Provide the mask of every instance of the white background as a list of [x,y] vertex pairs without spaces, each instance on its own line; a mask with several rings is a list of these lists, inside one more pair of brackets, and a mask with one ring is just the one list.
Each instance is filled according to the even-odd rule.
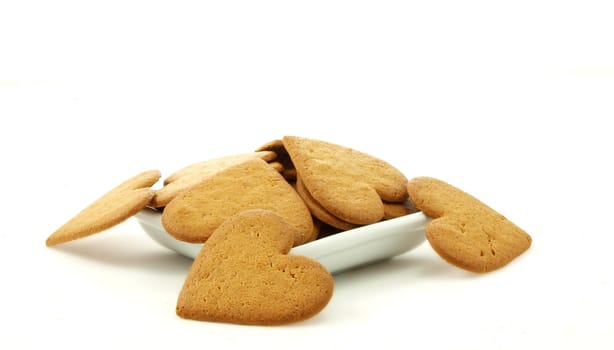
[[[530,348],[609,349],[614,348],[614,296],[612,202],[612,120],[614,110],[614,11],[607,1],[183,1],[20,1],[0,3],[0,58],[1,246],[0,348],[255,348],[370,348],[523,349]],[[335,276],[335,294],[327,307],[313,319],[288,326],[256,327],[186,321],[174,315],[175,299],[191,262],[153,243],[133,219],[103,233],[55,248],[44,247],[47,236],[87,204],[128,177],[148,168],[160,169],[164,175],[196,161],[247,151],[287,134],[317,138],[356,148],[389,161],[410,177],[422,175],[436,176],[473,194],[532,234],[532,249],[506,267],[490,274],[474,275],[442,262],[427,243],[395,259]]]

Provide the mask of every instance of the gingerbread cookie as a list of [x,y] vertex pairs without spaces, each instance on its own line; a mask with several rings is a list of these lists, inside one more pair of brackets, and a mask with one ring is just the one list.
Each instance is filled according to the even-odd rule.
[[150,204],[153,207],[162,207],[166,205],[180,193],[190,188],[203,180],[212,176],[230,167],[252,159],[259,158],[268,161],[272,161],[277,155],[271,151],[260,151],[233,155],[217,158],[192,164],[178,171],[167,177],[164,181],[164,187],[156,191],[156,193]]
[[196,320],[261,325],[284,324],[303,320],[312,317],[324,308],[332,297],[334,281],[331,275],[322,265],[307,257],[288,254],[294,242],[294,229],[279,215],[267,210],[256,209],[243,212],[230,217],[216,229],[196,258],[185,281],[177,301],[176,312],[180,317]]
[[359,225],[374,223],[384,219],[384,212],[383,201],[394,202],[401,202],[407,199],[407,179],[402,173],[387,162],[356,150],[328,142],[293,136],[284,136],[283,141],[284,146],[291,158],[297,172],[306,189],[316,202],[334,216],[346,222]]
[[465,269],[476,272],[485,272],[494,270],[505,265],[528,249],[531,245],[532,239],[527,233],[500,214],[469,194],[438,179],[426,177],[419,177],[410,180],[407,186],[410,197],[414,204],[427,215],[434,218],[426,228],[426,237],[435,251],[448,262]]
[[150,187],[157,182],[160,177],[160,172],[156,170],[151,170],[139,174],[125,181],[95,201],[72,218],[49,236],[46,241],[46,246],[52,246],[88,236],[102,231],[122,222],[144,208],[150,201],[154,195],[154,191]]
[[252,159],[221,171],[183,192],[172,200],[165,208],[162,215],[162,224],[169,233],[179,240],[196,243],[204,243],[217,227],[229,217],[243,211],[250,209],[265,209],[273,211],[281,216],[294,228],[297,233],[295,240],[295,245],[304,244],[313,234],[313,224],[310,212],[296,192],[284,178],[264,161],[260,159]]

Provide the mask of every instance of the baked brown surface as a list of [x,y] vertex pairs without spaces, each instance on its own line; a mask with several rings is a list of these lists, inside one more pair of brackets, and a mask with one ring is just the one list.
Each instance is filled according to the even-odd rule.
[[188,189],[202,181],[228,168],[249,160],[259,158],[268,161],[272,161],[276,155],[273,151],[262,151],[260,152],[252,152],[241,154],[236,154],[195,163],[185,167],[165,178],[164,183],[164,187],[156,191],[155,195],[151,202],[150,206],[159,208],[166,205],[180,193]]
[[273,211],[283,217],[296,231],[295,244],[299,245],[304,243],[313,233],[313,224],[310,212],[302,200],[288,182],[276,171],[264,161],[260,159],[251,159],[217,173],[182,193],[171,201],[165,208],[162,214],[162,224],[169,233],[179,240],[196,243],[204,243],[217,227],[229,217],[249,209],[264,209]]
[[303,200],[311,212],[313,216],[317,218],[323,222],[329,225],[341,230],[349,230],[354,228],[358,226],[358,225],[346,222],[336,217],[330,213],[318,203],[313,198],[305,188],[300,178],[297,178],[296,183],[296,190],[299,195]]
[[399,171],[387,162],[350,148],[323,141],[293,136],[284,136],[283,143],[294,164],[297,174],[307,190],[317,203],[337,218],[350,223],[360,225],[378,222],[384,217],[384,210],[382,201],[401,202],[407,199],[407,178]]
[[176,312],[180,317],[197,320],[245,324],[268,325],[291,323],[312,317],[325,307],[331,298],[334,287],[334,281],[331,275],[322,265],[307,257],[295,255],[287,255],[294,242],[294,229],[280,216],[270,211],[258,209],[242,212],[229,218],[215,230],[195,260],[185,281],[177,301]]
[[419,177],[410,180],[407,186],[410,197],[414,204],[427,215],[434,218],[426,228],[426,237],[435,251],[448,262],[465,269],[476,272],[488,272],[504,266],[529,248],[533,239],[523,230],[494,210],[474,197],[455,187],[438,179],[427,177]]
[[154,191],[150,187],[157,182],[160,177],[160,172],[157,170],[149,170],[141,173],[123,182],[102,196],[84,209],[59,228],[48,237],[46,241],[46,246],[52,246],[88,236],[100,232],[120,223],[135,214],[146,206],[147,206],[154,195]]

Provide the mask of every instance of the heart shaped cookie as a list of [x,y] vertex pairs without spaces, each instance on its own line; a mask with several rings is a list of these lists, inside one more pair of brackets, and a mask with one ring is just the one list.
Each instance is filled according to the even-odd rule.
[[180,193],[188,189],[202,181],[228,168],[248,160],[259,158],[269,162],[277,156],[273,151],[260,151],[241,154],[237,154],[208,160],[192,164],[176,172],[165,178],[164,185],[161,189],[157,190],[150,204],[153,207],[162,207],[166,205]]
[[294,229],[279,215],[267,210],[255,209],[237,214],[229,218],[216,229],[196,258],[187,276],[177,301],[176,312],[180,317],[197,320],[246,324],[269,325],[291,323],[312,317],[324,308],[332,297],[334,281],[331,275],[321,264],[307,257],[287,254],[294,243]]
[[263,160],[259,159],[252,159],[226,169],[202,181],[174,198],[165,208],[162,215],[162,224],[167,232],[179,240],[196,243],[204,243],[217,227],[229,217],[245,210],[254,209],[265,209],[273,211],[281,216],[294,228],[297,235],[295,239],[295,245],[304,244],[313,234],[313,223],[311,214],[305,204],[292,187],[279,173]]
[[343,221],[357,225],[376,223],[384,217],[384,210],[383,201],[394,202],[403,202],[407,197],[407,178],[398,170],[387,162],[356,150],[328,142],[293,136],[284,136],[283,143],[296,169],[297,175],[310,195],[327,211]]
[[150,187],[157,182],[161,175],[158,170],[149,170],[141,173],[125,181],[95,201],[72,218],[49,236],[46,241],[46,246],[52,246],[88,236],[102,231],[122,222],[144,208],[150,201],[154,195],[154,191]]
[[426,237],[435,251],[448,262],[465,269],[476,272],[485,272],[494,270],[505,265],[530,247],[532,240],[528,234],[509,220],[474,197],[459,189],[438,179],[427,177],[420,177],[410,180],[407,186],[410,197],[416,207],[424,212],[424,214],[434,218],[426,228]]

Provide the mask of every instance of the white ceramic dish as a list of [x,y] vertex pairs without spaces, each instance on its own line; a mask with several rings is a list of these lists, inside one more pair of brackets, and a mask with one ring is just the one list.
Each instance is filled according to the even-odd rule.
[[[425,240],[424,230],[430,219],[422,213],[418,212],[413,214],[369,225],[338,233],[291,249],[290,253],[311,257],[324,265],[332,274],[355,267],[390,258],[399,255],[416,247]],[[160,244],[187,257],[194,258],[202,248],[202,244],[189,243],[177,240],[166,232],[161,223],[161,212],[147,208],[136,214],[137,219],[142,227],[151,238]]]

